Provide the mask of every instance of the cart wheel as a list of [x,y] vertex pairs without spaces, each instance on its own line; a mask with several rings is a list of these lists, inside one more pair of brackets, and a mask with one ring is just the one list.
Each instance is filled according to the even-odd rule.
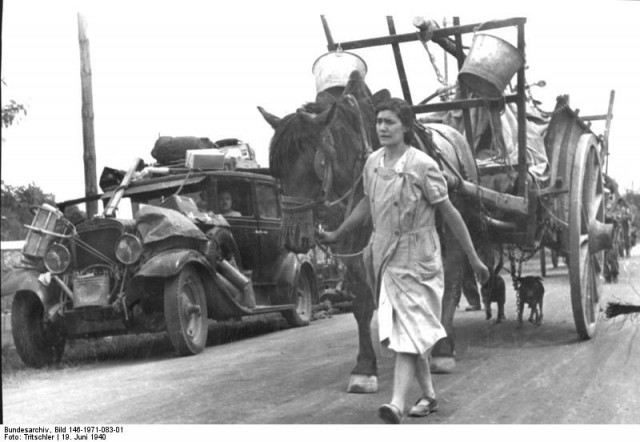
[[569,222],[569,268],[572,310],[577,331],[581,339],[589,339],[595,335],[598,317],[599,290],[601,282],[599,276],[603,268],[604,258],[604,251],[598,251],[591,253],[589,249],[589,236],[588,227],[596,222],[604,223],[604,190],[602,173],[596,138],[590,134],[585,134],[580,138],[573,162],[571,176]]

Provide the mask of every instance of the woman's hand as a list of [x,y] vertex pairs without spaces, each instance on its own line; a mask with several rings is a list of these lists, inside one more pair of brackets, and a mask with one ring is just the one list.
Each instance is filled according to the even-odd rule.
[[475,274],[480,283],[483,284],[489,280],[490,274],[488,269],[484,263],[477,257],[471,264]]
[[316,231],[316,237],[319,243],[324,244],[332,244],[338,241],[339,235],[338,231]]

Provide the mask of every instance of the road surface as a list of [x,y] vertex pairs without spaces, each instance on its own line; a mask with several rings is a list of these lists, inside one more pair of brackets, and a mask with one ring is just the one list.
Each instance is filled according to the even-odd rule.
[[[23,370],[3,379],[3,420],[6,425],[59,424],[378,424],[377,408],[391,398],[393,355],[383,350],[379,362],[379,392],[367,395],[345,393],[349,373],[354,364],[357,347],[355,320],[349,313],[311,322],[309,327],[252,333],[241,339],[210,344],[201,355],[183,358],[176,358],[168,345],[160,352],[140,352],[139,356],[81,363],[44,370]],[[561,263],[558,269],[549,269],[545,281],[544,321],[540,328],[526,322],[523,329],[516,329],[514,295],[508,283],[507,320],[500,325],[484,320],[484,312],[464,312],[464,300],[456,318],[458,334],[458,366],[453,374],[435,375],[434,380],[440,403],[440,411],[426,418],[405,420],[412,424],[640,424],[640,316],[600,320],[598,337],[589,341],[578,341],[571,312],[567,268]],[[602,305],[612,298],[640,304],[640,247],[635,247],[632,258],[621,261],[620,283],[603,285]],[[540,274],[539,260],[533,259],[525,265],[523,274]],[[416,385],[415,400],[420,395]]]

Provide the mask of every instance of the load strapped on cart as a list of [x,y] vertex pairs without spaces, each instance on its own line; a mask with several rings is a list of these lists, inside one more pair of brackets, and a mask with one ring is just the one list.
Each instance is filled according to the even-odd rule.
[[[436,22],[418,18],[413,21],[418,32],[397,35],[392,17],[387,17],[389,36],[335,43],[326,18],[321,16],[330,53],[346,54],[353,50],[391,44],[404,97],[413,107],[421,122],[441,122],[455,127],[466,137],[475,161],[477,181],[464,176],[443,158],[444,172],[451,190],[479,201],[482,207],[480,217],[492,242],[506,246],[512,265],[512,276],[519,276],[523,262],[545,246],[565,258],[569,267],[573,314],[579,336],[586,339],[595,334],[597,321],[600,275],[603,266],[603,251],[611,247],[611,226],[605,223],[603,166],[608,154],[608,134],[611,121],[614,92],[611,91],[608,114],[583,117],[569,107],[569,96],[559,96],[553,112],[540,111],[525,80],[525,18],[514,18],[460,26],[458,18],[454,18],[453,26],[440,28]],[[419,103],[413,103],[399,44],[418,42],[425,47],[443,87]],[[457,60],[459,72],[457,85],[450,86],[443,81],[428,47],[428,42],[434,42]],[[490,32],[502,28],[515,29],[517,45],[512,45]],[[604,134],[596,135],[590,127],[593,120],[605,120]],[[465,50],[461,41],[464,34],[473,34],[473,44]],[[439,95],[441,102],[428,103]],[[515,75],[515,88],[509,87]]]

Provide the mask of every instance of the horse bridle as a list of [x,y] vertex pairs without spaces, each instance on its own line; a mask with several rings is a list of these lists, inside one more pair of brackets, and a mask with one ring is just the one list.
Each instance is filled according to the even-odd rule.
[[[361,149],[356,159],[356,163],[354,169],[354,175],[353,184],[348,191],[337,199],[332,201],[326,201],[331,191],[333,182],[333,162],[327,158],[319,149],[314,160],[314,171],[317,160],[323,166],[323,170],[320,191],[316,199],[311,199],[303,197],[293,197],[282,195],[283,211],[291,213],[313,210],[320,206],[332,207],[349,198],[347,209],[346,216],[350,213],[353,208],[355,191],[362,178],[361,170],[367,157],[372,151],[368,137],[365,128],[361,110],[357,100],[350,94],[343,96],[357,111],[360,133],[362,140]],[[333,121],[330,126],[324,129],[324,131],[329,131]]]

